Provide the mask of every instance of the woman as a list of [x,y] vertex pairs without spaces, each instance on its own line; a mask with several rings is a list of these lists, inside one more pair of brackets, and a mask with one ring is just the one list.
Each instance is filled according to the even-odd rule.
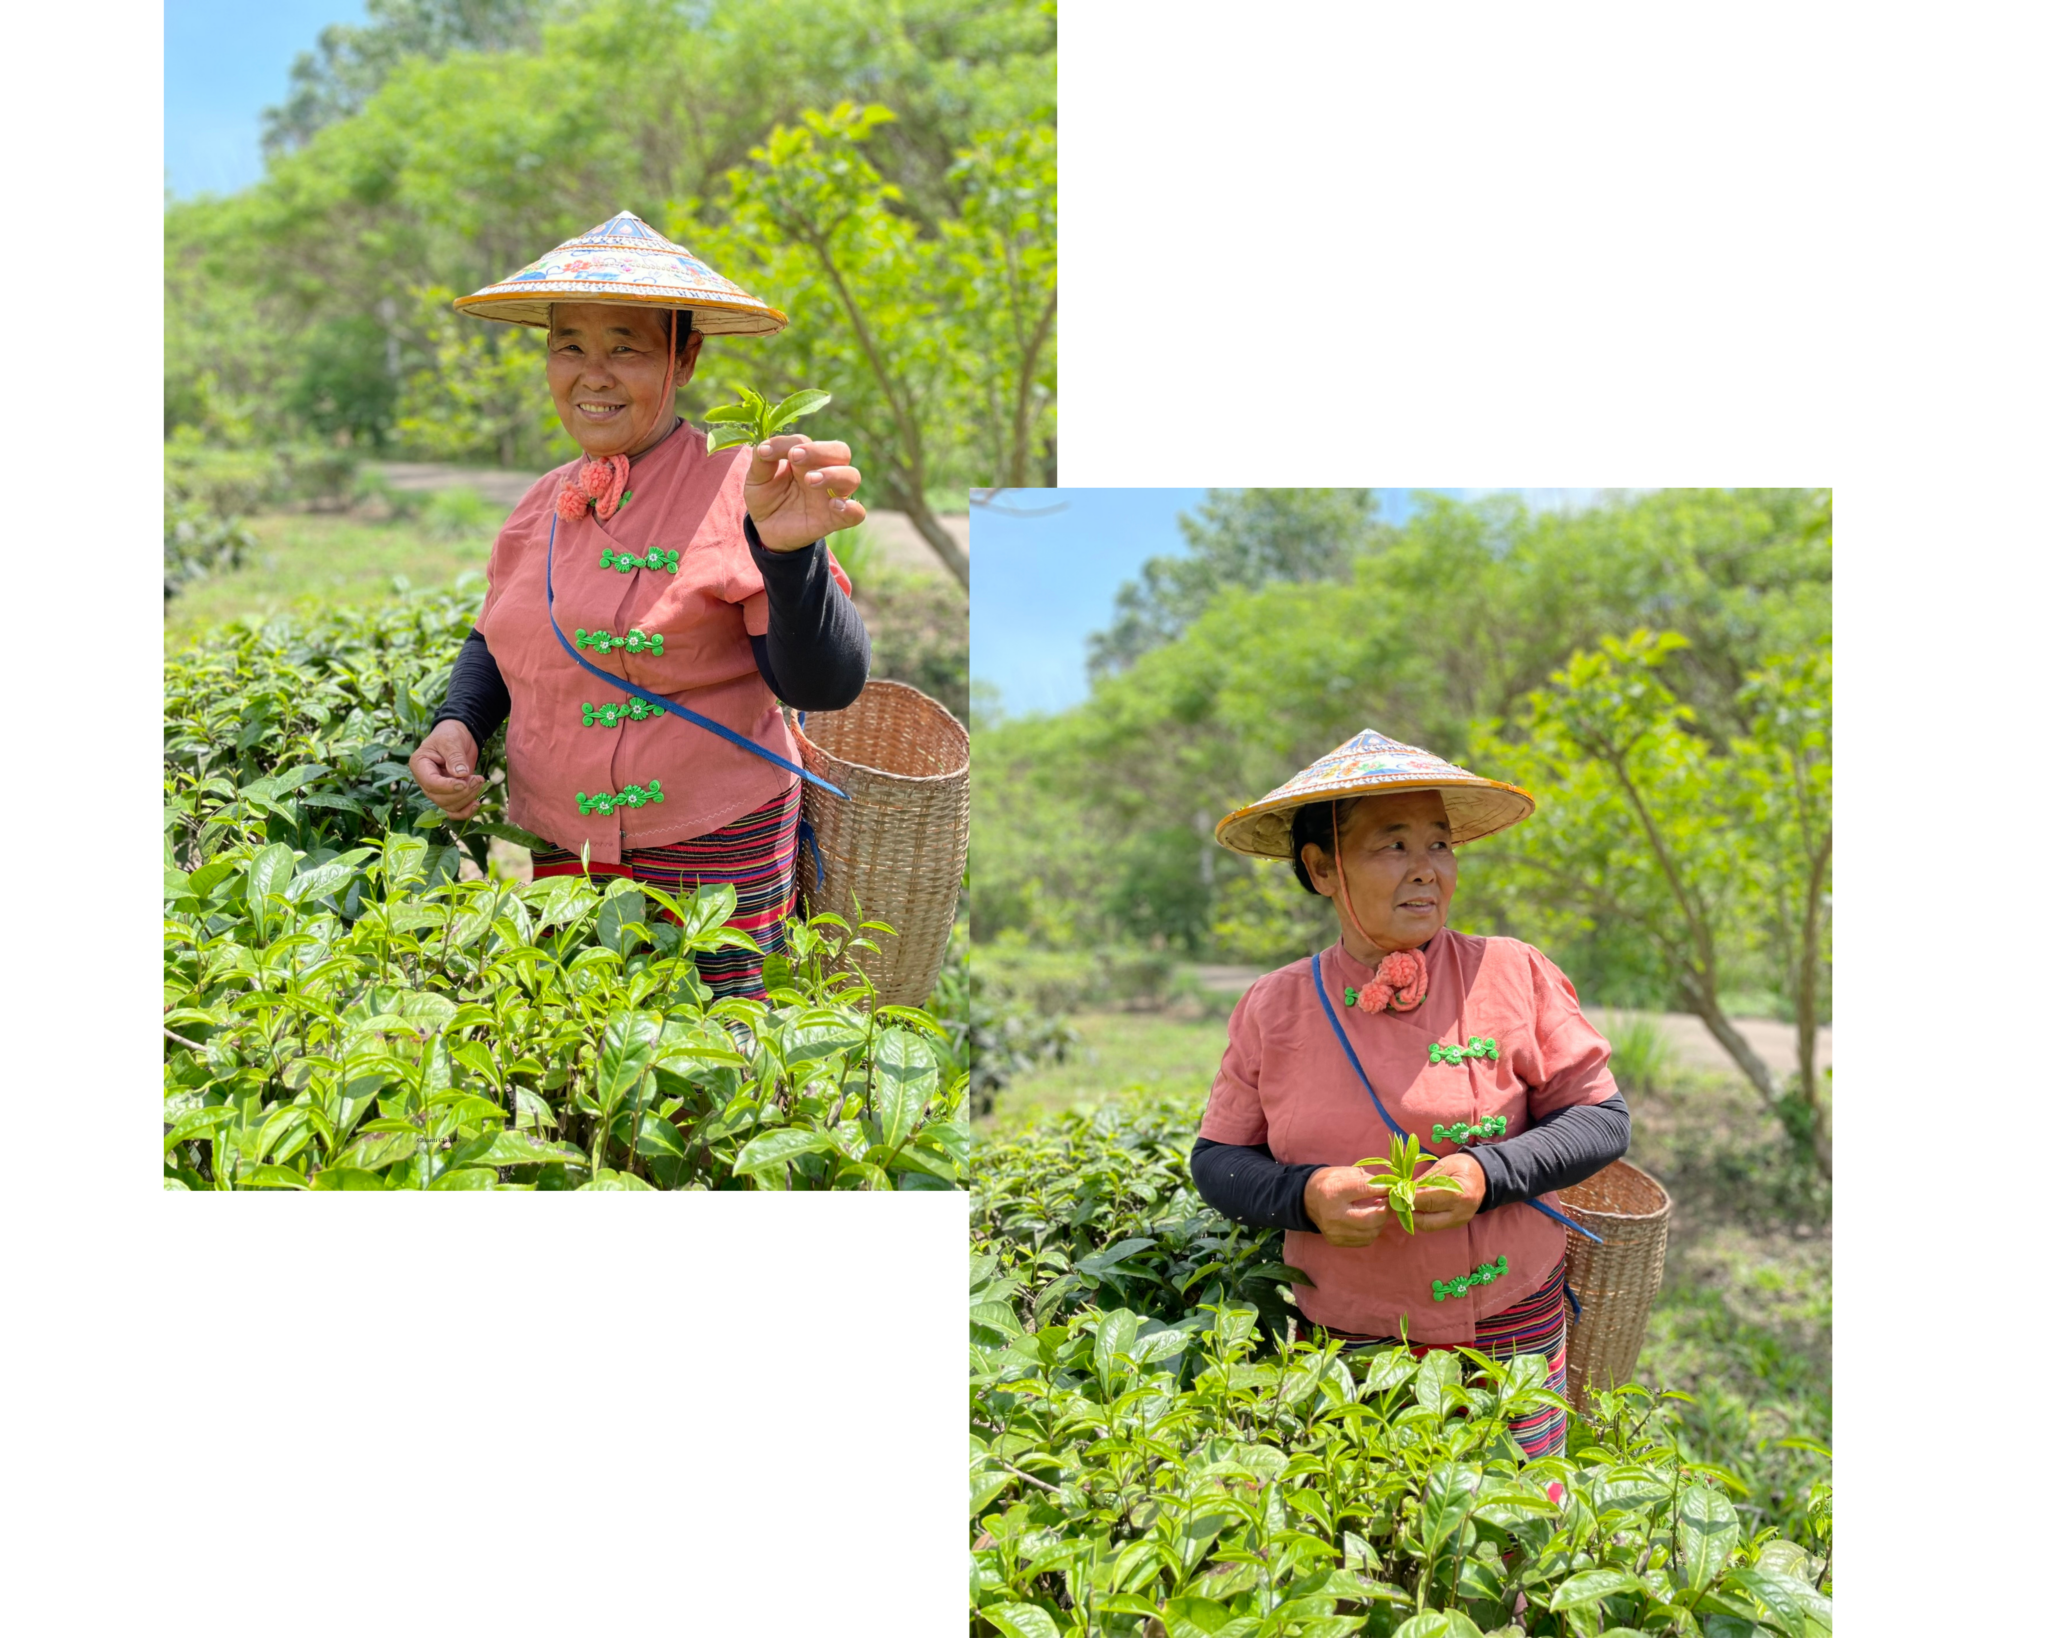
[[762,951],[729,949],[698,956],[701,975],[716,994],[762,997],[762,952],[777,950],[791,897],[802,769],[778,699],[800,709],[842,709],[858,696],[868,675],[868,638],[823,536],[863,521],[848,446],[792,434],[717,453],[673,412],[674,393],[691,379],[705,333],[773,334],[786,317],[720,277],[630,213],[623,213],[512,277],[455,303],[474,316],[547,328],[547,381],[560,422],[584,455],[539,479],[515,509],[494,544],[482,612],[458,659],[442,709],[409,764],[423,791],[454,820],[475,814],[484,784],[478,752],[506,717],[507,818],[554,844],[534,854],[534,874],[624,875],[675,892],[728,882],[739,894],[732,925],[753,935]]
[[[1471,1346],[1495,1358],[1534,1352],[1546,1358],[1548,1386],[1562,1392],[1565,1376],[1565,1227],[1542,1196],[1592,1175],[1626,1151],[1630,1117],[1607,1066],[1609,1046],[1582,1014],[1570,981],[1536,949],[1510,938],[1478,938],[1446,929],[1462,843],[1505,829],[1534,811],[1528,794],[1367,730],[1217,826],[1218,841],[1242,854],[1290,859],[1304,889],[1334,900],[1341,925],[1337,944],[1256,981],[1239,1002],[1190,1165],[1199,1191],[1217,1209],[1246,1223],[1287,1228],[1286,1260],[1315,1282],[1295,1291],[1304,1316],[1353,1348],[1378,1345]],[[1410,1234],[1387,1205],[1388,1186],[1353,1161],[1387,1156],[1397,1127],[1435,1157],[1427,1173],[1457,1187],[1418,1191]],[[1565,1416],[1551,1409],[1511,1425],[1524,1450],[1540,1456],[1562,1445]]]

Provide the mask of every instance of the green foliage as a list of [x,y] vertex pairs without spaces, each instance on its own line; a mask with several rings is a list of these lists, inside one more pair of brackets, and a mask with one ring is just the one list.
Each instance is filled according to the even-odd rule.
[[1500,1365],[1467,1350],[1414,1358],[1398,1348],[1349,1356],[1301,1328],[1280,1290],[1279,1233],[1247,1230],[1210,1213],[1192,1194],[1184,1163],[1196,1106],[1164,1104],[1143,1112],[1072,1113],[977,1145],[970,1286],[970,1598],[975,1634],[1392,1634],[1807,1633],[1831,1630],[1831,1495],[1826,1482],[1765,1492],[1702,1452],[1690,1397],[1627,1386],[1572,1420],[1564,1453],[1532,1461],[1511,1441],[1506,1421],[1557,1403],[1534,1356]]
[[[454,593],[420,597],[368,609],[341,608],[309,620],[243,621],[165,660],[165,831],[175,862],[196,870],[223,845],[281,843],[300,853],[347,851],[396,831],[429,830],[441,817],[413,781],[405,762],[424,735],[475,613],[475,596]],[[489,823],[502,815],[502,785],[487,785],[479,822]],[[473,825],[471,845],[480,863],[485,844]]]
[[830,403],[832,394],[816,389],[802,389],[777,404],[771,404],[750,388],[740,387],[738,403],[711,409],[704,413],[704,425],[709,435],[708,446],[711,451],[738,445],[754,445],[766,441],[802,417]]
[[1375,516],[1372,491],[1363,489],[1257,489],[1211,492],[1198,512],[1180,520],[1188,546],[1186,554],[1154,557],[1143,565],[1138,579],[1119,588],[1111,627],[1089,639],[1089,667],[1092,677],[1127,669],[1140,655],[1179,637],[1226,587],[1256,588],[1272,582],[1336,581],[1348,578],[1354,558],[1369,548],[1368,526]]
[[1676,1053],[1668,1037],[1652,1017],[1631,1015],[1606,1022],[1604,1032],[1611,1048],[1609,1067],[1625,1093],[1653,1093],[1661,1089],[1669,1089],[1676,1066]]
[[[942,390],[912,412],[930,449],[898,458],[899,417],[875,391],[851,407],[847,435],[877,472],[907,460],[935,488],[983,480],[1024,425],[1030,437],[1050,436],[1054,15],[1037,0],[707,0],[592,0],[376,0],[365,25],[333,27],[294,72],[293,97],[271,116],[267,176],[237,196],[173,202],[166,216],[166,430],[189,425],[213,443],[324,436],[430,458],[548,466],[561,457],[533,336],[449,313],[447,297],[491,281],[624,206],[655,222],[702,223],[705,239],[683,241],[796,317],[788,337],[730,343],[748,375],[856,381],[802,352],[846,345],[848,303],[875,325],[870,337],[907,350],[882,362],[912,380],[926,367],[898,314],[905,268],[924,278],[913,299],[948,316]],[[780,286],[785,245],[761,241],[725,178],[783,130],[855,97],[894,115],[864,148],[874,179],[854,191],[886,217],[871,226],[884,255],[836,260],[843,291],[813,262]],[[709,352],[697,403],[711,403],[725,340]]]
[[[1143,932],[1195,953],[1272,965],[1333,935],[1328,902],[1300,892],[1287,867],[1246,861],[1213,846],[1214,823],[1367,725],[1503,778],[1512,774],[1488,762],[1524,700],[1577,653],[1598,653],[1602,637],[1650,626],[1685,637],[1659,674],[1713,756],[1755,739],[1758,683],[1780,656],[1820,653],[1830,632],[1831,560],[1821,493],[1674,490],[1621,498],[1577,514],[1532,514],[1509,496],[1475,504],[1430,500],[1398,530],[1370,520],[1365,492],[1217,493],[1191,522],[1188,558],[1162,561],[1130,595],[1087,702],[1058,716],[998,721],[976,737],[975,916],[986,940],[1010,931],[1055,949],[1117,942]],[[1677,1002],[1676,977],[1644,925],[1610,920],[1552,952],[1590,995],[1609,1004],[1664,1008]],[[1474,931],[1522,933],[1527,900],[1495,887],[1494,859],[1527,825],[1466,852],[1454,924]],[[1744,986],[1792,992],[1761,954],[1766,906],[1753,882],[1736,904],[1744,930],[1727,956]],[[1576,793],[1541,784],[1537,825]]]
[[955,1188],[965,1157],[963,1022],[873,1003],[872,989],[843,967],[874,948],[866,933],[828,915],[788,924],[789,952],[767,961],[768,1003],[712,999],[694,970],[695,953],[750,940],[726,926],[735,900],[725,887],[677,901],[646,885],[458,880],[463,850],[483,869],[490,835],[533,841],[500,822],[502,786],[490,785],[479,820],[451,827],[415,788],[403,760],[421,737],[473,615],[473,599],[457,593],[294,621],[236,625],[166,661],[166,1177],[169,1187]]
[[1163,1324],[1196,1324],[1204,1307],[1224,1303],[1249,1304],[1274,1337],[1285,1331],[1292,1312],[1279,1283],[1296,1275],[1281,1262],[1281,1232],[1251,1229],[1222,1217],[1199,1200],[1186,1163],[1199,1108],[1183,1100],[1162,1100],[1139,1111],[1110,1106],[1096,1111],[1073,1111],[1011,1131],[998,1131],[977,1140],[971,1230],[975,1251],[998,1256],[1009,1299],[1031,1327],[1056,1323],[1091,1305],[1137,1306]]
[[[1499,776],[1546,795],[1534,818],[1502,836],[1487,854],[1487,888],[1514,924],[1556,947],[1626,941],[1728,1048],[1747,1077],[1804,1144],[1818,1145],[1818,1090],[1811,1073],[1811,1032],[1825,965],[1830,812],[1826,641],[1798,660],[1771,659],[1744,678],[1732,699],[1760,729],[1717,742],[1664,682],[1664,666],[1689,646],[1681,634],[1639,632],[1572,655],[1547,688],[1531,694],[1512,739],[1484,728],[1475,738],[1474,755]],[[1763,973],[1777,993],[1803,997],[1807,1016],[1805,1098],[1782,1098],[1775,1078],[1726,1018],[1722,998],[1743,970]]]
[[[830,379],[859,435],[864,477],[879,503],[903,510],[964,583],[964,565],[929,505],[934,489],[985,477],[989,455],[966,438],[982,405],[982,429],[1017,449],[1029,447],[1050,401],[1050,333],[1055,269],[1051,252],[1053,153],[1050,137],[985,138],[961,156],[955,173],[967,193],[966,213],[926,225],[873,161],[873,138],[897,116],[881,104],[844,101],[776,128],[750,153],[751,165],[729,169],[717,211],[675,216],[671,231],[751,288],[770,291],[794,315],[813,315],[780,337],[775,355],[783,379]],[[725,366],[712,359],[703,367],[707,381],[723,381]],[[1019,323],[1038,337],[1017,341]],[[949,288],[962,300],[933,300]]]
[[392,832],[378,846],[300,854],[284,843],[237,842],[191,872],[166,865],[166,1186],[190,1188],[953,1188],[965,1158],[964,1079],[942,1083],[932,1017],[908,1008],[877,1008],[859,977],[829,970],[841,952],[862,947],[838,917],[791,925],[791,957],[771,959],[769,1003],[711,998],[692,964],[695,953],[752,940],[725,926],[736,901],[728,885],[676,900],[652,887],[616,880],[604,894],[577,876],[529,884],[453,881],[459,849]]
[[[871,675],[907,682],[936,699],[964,721],[968,705],[968,613],[965,589],[952,580],[929,574],[905,573],[871,563],[863,567],[858,546],[850,561],[842,560],[854,585],[856,602],[871,637]],[[840,535],[832,536],[833,552],[838,556]]]
[[1455,1179],[1434,1177],[1421,1169],[1423,1154],[1419,1138],[1412,1136],[1390,1138],[1389,1157],[1366,1157],[1354,1163],[1358,1167],[1383,1172],[1375,1181],[1388,1185],[1387,1204],[1405,1231],[1414,1233],[1413,1215],[1421,1189],[1458,1191],[1462,1187]]
[[429,536],[440,540],[487,539],[495,535],[504,518],[504,508],[488,500],[473,488],[460,487],[433,491],[420,508],[421,523]]

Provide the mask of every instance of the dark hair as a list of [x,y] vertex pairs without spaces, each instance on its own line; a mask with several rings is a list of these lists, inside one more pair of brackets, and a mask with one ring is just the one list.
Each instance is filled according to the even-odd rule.
[[1336,844],[1332,810],[1342,808],[1347,814],[1356,797],[1334,803],[1327,801],[1310,802],[1294,809],[1291,825],[1291,849],[1294,874],[1304,890],[1312,894],[1318,891],[1303,862],[1303,848],[1312,842],[1322,848],[1327,855],[1334,855]]

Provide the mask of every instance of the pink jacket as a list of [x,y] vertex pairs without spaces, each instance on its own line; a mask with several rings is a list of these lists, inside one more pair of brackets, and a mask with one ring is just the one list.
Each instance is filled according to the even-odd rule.
[[[557,640],[547,613],[546,570],[556,491],[574,461],[542,477],[519,503],[497,538],[489,563],[489,588],[478,623],[512,698],[506,745],[509,820],[569,850],[589,849],[593,862],[619,863],[623,850],[669,844],[714,831],[786,790],[797,776],[678,717],[585,723],[584,706],[627,705],[633,697],[579,667]],[[631,466],[631,501],[606,524],[591,515],[554,525],[554,618],[573,645],[580,630],[627,640],[635,630],[661,638],[661,653],[584,645],[579,652],[598,666],[725,725],[792,762],[799,758],[782,711],[758,672],[748,638],[768,630],[767,598],[743,535],[745,450],[707,451],[704,433],[685,424]],[[658,782],[662,800],[588,813],[576,800],[651,788]],[[602,553],[644,560],[653,548],[677,553],[677,569],[606,566]]]
[[[1445,929],[1427,944],[1428,997],[1415,1012],[1364,1014],[1343,1004],[1345,986],[1362,986],[1371,974],[1338,945],[1321,952],[1323,980],[1339,1020],[1389,1115],[1438,1157],[1457,1152],[1456,1142],[1433,1140],[1433,1126],[1505,1116],[1510,1138],[1545,1114],[1614,1096],[1608,1044],[1582,1015],[1571,982],[1538,950],[1513,939],[1473,937]],[[1296,1287],[1296,1300],[1307,1319],[1358,1334],[1397,1335],[1404,1317],[1412,1341],[1469,1344],[1477,1321],[1515,1305],[1542,1283],[1564,1253],[1565,1229],[1520,1203],[1484,1212],[1460,1228],[1409,1234],[1394,1222],[1368,1247],[1334,1248],[1317,1233],[1288,1232],[1285,1259],[1310,1277],[1314,1288]],[[1315,997],[1308,959],[1257,979],[1231,1018],[1229,1043],[1210,1095],[1200,1135],[1225,1144],[1266,1144],[1284,1162],[1341,1165],[1388,1154],[1391,1136]],[[1507,1275],[1437,1301],[1432,1284],[1467,1275],[1505,1255]],[[1495,1041],[1500,1056],[1430,1063],[1430,1045],[1463,1046],[1474,1036]]]

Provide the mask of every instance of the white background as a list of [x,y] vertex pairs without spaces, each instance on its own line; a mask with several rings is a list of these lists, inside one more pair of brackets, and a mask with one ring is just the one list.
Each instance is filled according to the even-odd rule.
[[[2016,6],[1118,5],[1092,0],[1062,19],[1062,477],[1075,484],[1639,485],[1832,483],[1839,498],[1837,1420],[1840,1602],[1849,1633],[1959,1630],[2010,1621],[2042,1454],[2032,1384],[2044,1232],[2035,1116],[2042,1087],[2041,465],[2043,52],[2036,11]],[[156,1193],[158,676],[160,29],[151,7],[31,10],[10,20],[5,289],[9,552],[5,1278],[9,1616],[24,1631],[563,1631],[958,1631],[962,1201],[677,1198],[222,1202]]]

